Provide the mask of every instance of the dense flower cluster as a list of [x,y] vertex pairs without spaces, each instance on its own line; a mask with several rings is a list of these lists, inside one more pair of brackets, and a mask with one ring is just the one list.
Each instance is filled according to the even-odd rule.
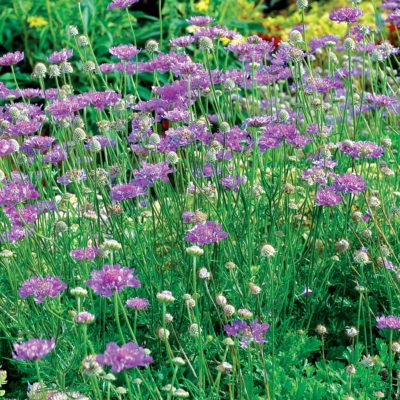
[[49,340],[45,339],[31,339],[25,342],[13,344],[13,358],[19,360],[38,360],[43,358],[51,352],[55,347],[55,338]]
[[46,277],[33,277],[25,281],[22,285],[18,292],[21,297],[24,298],[31,296],[33,297],[36,303],[42,303],[46,297],[50,297],[54,298],[67,288],[67,285],[61,281],[59,277],[54,277],[48,276]]

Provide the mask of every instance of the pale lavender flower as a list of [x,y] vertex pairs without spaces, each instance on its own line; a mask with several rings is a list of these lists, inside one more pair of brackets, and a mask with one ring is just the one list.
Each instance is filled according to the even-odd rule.
[[20,62],[24,59],[24,52],[19,51],[15,51],[17,52],[11,53],[12,52],[3,55],[3,56],[0,57],[0,66],[9,66],[14,65]]
[[123,9],[128,7],[139,2],[141,0],[113,0],[107,7],[108,10],[116,9]]
[[332,186],[336,191],[350,193],[356,193],[360,191],[364,191],[366,189],[367,185],[361,176],[354,174],[343,174],[337,176]]
[[143,310],[148,308],[149,306],[149,301],[147,300],[148,299],[135,297],[136,298],[131,298],[126,301],[125,305],[127,308],[131,308],[137,310]]
[[147,194],[146,188],[144,186],[136,184],[135,182],[131,182],[133,183],[115,185],[112,189],[110,194],[111,200],[116,201],[120,201],[134,198],[138,196]]
[[35,302],[39,304],[44,302],[45,298],[49,297],[53,298],[57,296],[64,290],[67,288],[67,285],[61,281],[59,277],[51,277],[53,276],[41,277],[36,276],[27,280],[23,283],[21,287],[18,291],[18,293],[23,299],[29,296],[33,297]]
[[31,182],[15,181],[16,182],[11,181],[6,183],[0,191],[0,204],[4,205],[8,204],[12,204],[29,200],[35,199],[40,196],[35,187]]
[[234,320],[231,325],[225,325],[224,329],[227,335],[230,336],[236,337],[239,339],[241,347],[247,348],[251,342],[255,342],[260,344],[266,342],[265,336],[271,326],[267,323],[260,323],[256,320],[251,323],[241,320]]
[[122,44],[117,46],[109,48],[109,52],[113,55],[122,60],[130,60],[140,53],[140,50],[136,48],[137,47],[131,44]]
[[95,319],[95,315],[92,314],[86,311],[83,311],[79,313],[74,317],[75,322],[76,322],[79,324],[88,324],[92,323]]
[[129,342],[119,347],[116,343],[112,342],[107,344],[105,354],[97,355],[96,359],[99,364],[111,366],[111,370],[115,372],[120,372],[124,370],[147,365],[153,362],[153,358],[147,354],[144,348],[140,347],[137,343]]
[[127,267],[122,267],[119,263],[114,265],[104,265],[102,270],[92,270],[90,279],[86,281],[86,285],[90,287],[99,295],[106,297],[112,296],[116,290],[118,292],[127,287],[135,288],[140,287],[141,284],[135,274],[135,270]]
[[87,247],[85,248],[79,248],[75,249],[70,252],[70,256],[75,259],[81,261],[89,261],[94,259],[100,254],[100,250],[98,248],[94,247]]
[[400,329],[400,317],[394,316],[392,315],[386,316],[383,315],[381,316],[376,317],[377,327],[379,329],[387,329],[396,330]]
[[209,16],[193,16],[188,19],[186,19],[186,22],[190,23],[188,24],[194,25],[200,27],[206,26],[213,22],[214,20],[215,19]]
[[360,141],[356,142],[350,141],[344,141],[339,143],[338,144],[338,148],[344,153],[354,158],[368,159],[377,158],[381,157],[384,152],[384,148],[372,142],[366,141]]
[[335,206],[340,203],[343,199],[343,197],[330,187],[326,188],[319,188],[317,191],[315,198],[316,203],[321,206]]
[[49,340],[45,339],[31,339],[25,342],[13,344],[13,358],[19,360],[38,360],[43,358],[47,355],[54,349],[55,345],[55,339],[53,338]]
[[214,221],[205,221],[207,222],[197,224],[191,229],[187,233],[184,239],[186,241],[200,245],[215,243],[228,237],[228,233],[222,230],[222,225]]
[[363,16],[363,14],[364,14],[362,10],[358,8],[353,8],[347,7],[345,8],[341,8],[331,11],[330,16],[329,15],[330,20],[340,23],[344,22],[348,23],[352,22],[353,23],[358,21],[359,17]]
[[73,49],[69,49],[65,48],[63,50],[56,52],[58,51],[53,52],[48,58],[48,62],[53,63],[59,63],[66,62],[73,54]]

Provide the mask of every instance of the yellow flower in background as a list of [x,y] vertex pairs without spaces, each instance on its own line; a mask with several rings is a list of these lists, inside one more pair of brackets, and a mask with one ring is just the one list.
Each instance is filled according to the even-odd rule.
[[209,7],[210,0],[201,0],[195,4],[196,9],[201,12],[207,11]]
[[27,22],[28,22],[30,28],[34,28],[41,27],[48,25],[48,21],[44,18],[40,16],[31,16],[27,18]]

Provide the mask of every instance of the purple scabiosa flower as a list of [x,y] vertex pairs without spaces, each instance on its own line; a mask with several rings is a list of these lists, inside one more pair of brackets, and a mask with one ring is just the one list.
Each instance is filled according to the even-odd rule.
[[59,63],[66,62],[73,54],[73,49],[69,49],[65,48],[63,50],[56,52],[58,51],[53,52],[48,58],[48,62],[53,63]]
[[189,111],[184,110],[180,109],[175,109],[170,111],[165,112],[164,111],[163,118],[172,122],[182,122],[190,120],[191,115]]
[[35,133],[37,132],[42,128],[43,124],[37,120],[35,119],[28,120],[30,121],[20,120],[16,121],[15,123],[9,126],[8,131],[11,135],[16,136],[30,135]]
[[200,245],[215,243],[228,237],[228,233],[222,230],[222,225],[214,221],[207,221],[205,222],[196,224],[192,229],[188,230],[187,234],[183,240]]
[[7,139],[0,139],[0,157],[3,157],[8,155],[12,153],[17,150],[17,146],[19,144],[14,142],[16,141],[12,141]]
[[196,40],[196,38],[192,36],[187,35],[185,36],[181,36],[170,40],[170,46],[173,47],[180,47],[184,48],[189,46],[195,42]]
[[312,168],[307,169],[302,172],[301,179],[307,182],[307,184],[311,185],[318,184],[325,185],[327,182],[327,175],[324,169],[316,166],[310,167]]
[[227,335],[229,336],[238,337],[241,347],[247,348],[251,342],[261,343],[265,343],[266,341],[265,335],[268,331],[271,326],[267,323],[260,323],[256,320],[251,323],[241,320],[234,320],[231,325],[225,325],[224,328]]
[[9,66],[14,65],[20,62],[24,59],[24,52],[18,51],[17,51],[13,53],[12,52],[5,54],[4,55],[0,57],[0,66]]
[[141,283],[135,275],[135,270],[127,267],[123,267],[119,264],[111,265],[104,265],[102,270],[92,270],[90,279],[86,281],[86,285],[90,287],[99,295],[106,297],[112,296],[116,290],[118,292],[127,287],[135,288],[140,287]]
[[55,346],[55,339],[53,338],[49,340],[45,339],[31,339],[25,342],[13,344],[13,358],[19,360],[38,360],[43,358],[49,354],[53,350]]
[[21,181],[10,181],[5,184],[0,192],[0,205],[12,204],[34,199],[39,198],[39,194],[36,190],[35,185],[29,182],[25,182]]
[[328,188],[319,188],[317,191],[315,198],[316,203],[320,206],[335,206],[340,203],[343,199],[343,197],[339,194],[332,188],[330,187],[326,187]]
[[131,183],[115,185],[111,190],[110,198],[114,201],[119,201],[136,198],[138,196],[147,194],[146,188],[134,182]]
[[356,193],[360,191],[364,191],[366,189],[367,185],[361,176],[354,174],[343,174],[337,176],[332,186],[333,189],[340,192],[352,193]]
[[108,10],[116,9],[123,9],[128,7],[139,2],[141,0],[113,0],[107,7]]
[[86,311],[81,311],[83,312],[79,312],[74,318],[74,321],[78,323],[79,324],[88,324],[93,323],[95,319],[95,315],[92,314]]
[[43,162],[47,163],[51,163],[54,165],[56,165],[61,162],[67,159],[68,157],[66,152],[63,148],[63,147],[57,144],[49,151],[43,156]]
[[141,52],[140,51],[140,50],[136,48],[137,47],[131,44],[122,44],[117,46],[109,48],[110,55],[111,54],[115,56],[121,60],[125,60],[127,61],[132,59]]
[[355,142],[348,140],[338,143],[338,148],[344,153],[354,158],[368,159],[377,158],[381,157],[384,152],[384,148],[372,142],[366,141],[361,141]]
[[188,19],[185,21],[192,25],[199,27],[207,26],[208,25],[214,21],[214,18],[213,18],[209,16],[193,16]]
[[135,177],[138,182],[143,183],[143,186],[152,186],[156,180],[160,179],[165,183],[169,181],[168,174],[175,172],[170,167],[167,162],[162,162],[154,164],[146,163],[144,160],[142,163],[142,168],[139,170],[135,170],[134,173]]
[[98,109],[103,110],[107,106],[113,106],[118,102],[121,97],[121,95],[117,93],[112,90],[107,90],[103,92],[87,92],[81,95],[81,99],[85,99],[82,101],[93,105]]
[[96,359],[99,364],[111,366],[111,370],[114,372],[120,372],[124,370],[147,365],[153,362],[153,358],[147,354],[146,350],[138,345],[137,343],[129,342],[119,347],[116,343],[112,342],[107,344],[105,354],[97,355]]
[[35,136],[25,140],[20,148],[20,150],[28,154],[29,155],[31,155],[37,152],[39,153],[43,153],[50,149],[50,148],[55,140],[55,138],[54,137],[44,136]]
[[363,16],[363,14],[364,14],[362,10],[358,8],[353,8],[347,7],[345,8],[341,8],[334,10],[332,10],[329,16],[330,20],[334,21],[335,22],[341,23],[343,22],[348,23],[352,22],[353,23],[358,21],[359,17]]
[[400,329],[400,317],[397,317],[392,315],[386,316],[383,315],[381,316],[376,317],[377,327],[379,329],[387,329],[396,330]]
[[35,302],[39,304],[44,302],[45,298],[48,297],[54,298],[67,288],[67,285],[63,282],[57,277],[48,276],[46,277],[41,277],[35,276],[25,281],[17,292],[23,299],[29,296],[33,296]]
[[137,298],[131,298],[126,301],[125,305],[127,308],[131,308],[135,310],[144,310],[148,308],[149,306],[149,302],[148,300],[144,298],[140,298],[136,297]]
[[100,254],[100,250],[98,248],[94,247],[87,247],[85,248],[79,248],[75,249],[70,252],[70,256],[76,260],[81,261],[89,261],[93,260]]
[[247,176],[240,176],[228,175],[221,179],[220,182],[223,187],[229,190],[233,190],[234,192],[238,192],[240,186],[245,184],[247,180]]
[[13,205],[6,205],[3,209],[4,212],[13,226],[18,226],[22,227],[23,225],[35,222],[38,218],[39,212],[36,207],[32,205],[28,205],[24,207],[20,207],[18,208]]

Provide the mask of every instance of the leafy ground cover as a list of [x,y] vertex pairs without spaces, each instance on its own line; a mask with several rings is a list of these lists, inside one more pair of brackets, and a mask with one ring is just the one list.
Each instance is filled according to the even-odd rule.
[[[399,90],[397,42],[400,4],[396,0],[365,7],[357,3],[329,10],[329,26],[340,26],[342,34],[310,35],[307,0],[296,1],[299,22],[280,43],[253,35],[244,36],[237,26],[221,26],[213,16],[194,15],[198,3],[177,10],[172,25],[168,24],[168,1],[144,25],[137,26],[138,0],[94,2],[100,17],[96,19],[88,3],[75,3],[74,21],[65,27],[62,16],[53,20],[43,43],[23,53],[23,32],[18,47],[0,57],[0,267],[1,397],[21,399],[282,399],[352,399],[397,398],[399,393],[400,350],[399,253],[400,192],[399,167]],[[105,29],[101,31],[102,20],[122,21]],[[374,23],[361,25],[361,17]]]

